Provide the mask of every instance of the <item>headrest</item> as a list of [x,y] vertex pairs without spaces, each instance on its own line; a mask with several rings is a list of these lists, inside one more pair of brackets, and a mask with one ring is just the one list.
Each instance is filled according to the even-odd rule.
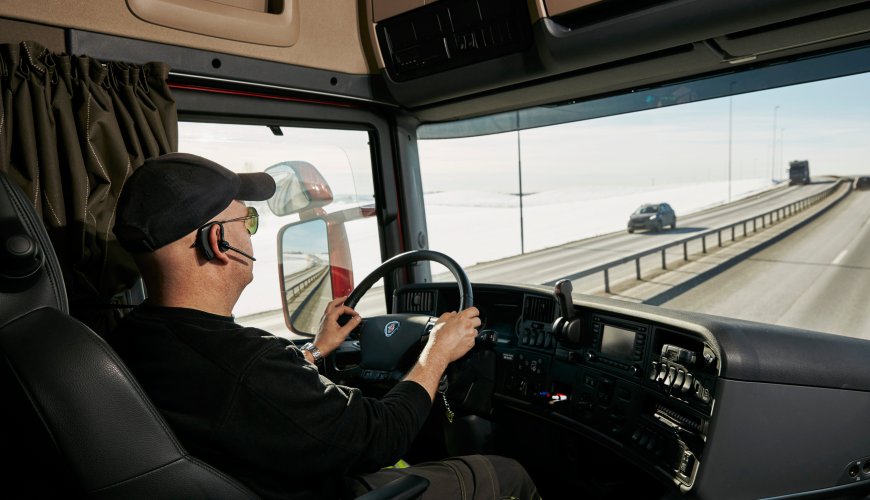
[[0,326],[39,307],[53,307],[67,314],[68,304],[62,274],[55,252],[40,218],[20,187],[10,180],[6,173],[0,172]]

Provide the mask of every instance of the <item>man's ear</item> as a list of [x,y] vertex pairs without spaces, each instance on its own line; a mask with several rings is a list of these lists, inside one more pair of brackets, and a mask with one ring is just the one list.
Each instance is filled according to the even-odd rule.
[[222,230],[220,224],[214,223],[208,229],[208,243],[210,248],[215,256],[213,260],[221,262],[223,264],[227,264],[230,260],[225,251],[225,249],[221,248],[220,243],[223,239],[221,234]]

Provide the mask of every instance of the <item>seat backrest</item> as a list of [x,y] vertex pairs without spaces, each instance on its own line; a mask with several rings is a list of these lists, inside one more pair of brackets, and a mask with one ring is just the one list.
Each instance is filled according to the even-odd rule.
[[21,190],[0,171],[0,356],[0,392],[4,399],[0,412],[0,447],[10,465],[2,467],[4,493],[12,497],[83,496],[105,498],[256,498],[255,494],[231,478],[189,455],[113,350],[89,328],[69,316],[60,268],[42,223]]

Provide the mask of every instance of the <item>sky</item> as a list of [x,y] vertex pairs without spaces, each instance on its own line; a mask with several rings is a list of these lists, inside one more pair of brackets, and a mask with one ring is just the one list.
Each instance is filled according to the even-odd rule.
[[[420,141],[420,152],[425,192],[452,190],[458,181],[464,186],[485,185],[502,192],[519,192],[518,157],[523,167],[523,193],[551,190],[570,185],[646,185],[727,180],[730,154],[731,179],[785,178],[788,161],[808,159],[812,174],[870,174],[870,75],[860,75],[784,88],[523,131],[511,132],[472,138]],[[729,115],[731,119],[729,142]]]

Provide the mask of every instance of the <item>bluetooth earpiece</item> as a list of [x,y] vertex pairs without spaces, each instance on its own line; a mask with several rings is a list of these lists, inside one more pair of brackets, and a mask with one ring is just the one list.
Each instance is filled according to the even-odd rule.
[[247,253],[229,244],[224,238],[224,229],[222,223],[215,222],[202,227],[198,230],[197,241],[195,245],[201,249],[206,260],[214,260],[215,254],[212,250],[209,240],[209,236],[212,227],[216,225],[219,227],[218,240],[217,244],[220,251],[225,253],[228,250],[232,250],[253,261],[257,260]]
[[196,246],[203,252],[203,255],[206,260],[211,260],[215,258],[215,255],[211,248],[209,240],[209,234],[213,225],[218,225],[220,228],[218,247],[223,251],[227,251],[222,248],[221,243],[226,243],[223,237],[223,227],[218,223],[212,223],[199,228],[198,230]]

